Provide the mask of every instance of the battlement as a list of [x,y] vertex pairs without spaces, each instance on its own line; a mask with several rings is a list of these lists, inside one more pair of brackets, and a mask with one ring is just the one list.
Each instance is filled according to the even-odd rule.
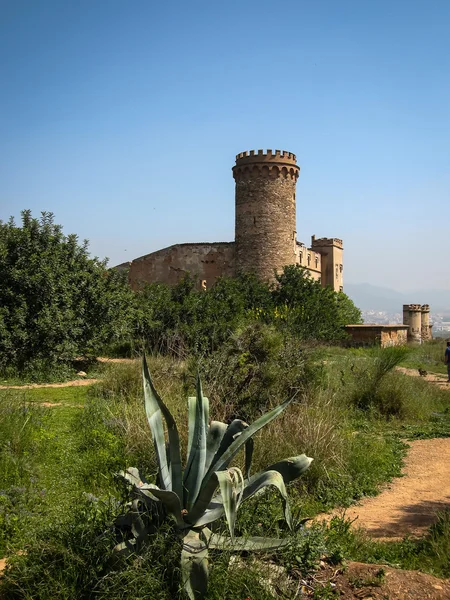
[[422,305],[418,304],[407,304],[403,305],[403,311],[409,311],[418,312],[422,312]]
[[234,180],[247,179],[251,177],[259,177],[273,179],[283,178],[297,180],[300,169],[296,162],[296,155],[290,152],[285,151],[268,149],[267,151],[261,149],[257,151],[254,150],[242,152],[236,156],[236,165],[232,168]]
[[317,247],[333,247],[331,246],[337,247],[343,249],[343,242],[341,239],[337,238],[322,238],[316,239],[314,235],[313,235],[311,239],[311,244],[312,248]]
[[422,312],[430,312],[430,306],[427,304],[423,305],[422,306],[421,308]]
[[275,150],[267,149],[266,153],[262,148],[257,151],[253,150],[242,152],[236,155],[236,165],[249,164],[263,162],[279,162],[284,164],[288,163],[296,166],[296,155],[287,151]]

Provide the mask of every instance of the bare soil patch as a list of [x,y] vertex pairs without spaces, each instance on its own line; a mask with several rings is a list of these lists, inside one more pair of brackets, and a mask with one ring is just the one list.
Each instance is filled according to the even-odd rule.
[[91,385],[100,381],[100,380],[95,378],[89,379],[84,378],[65,382],[61,383],[48,383],[40,384],[18,385],[0,385],[0,389],[25,389],[48,388],[56,388],[71,387],[86,386]]
[[348,562],[345,566],[338,568],[325,564],[303,588],[303,597],[314,597],[314,591],[321,588],[336,590],[336,596],[343,600],[450,600],[450,580],[437,578],[433,576],[416,571],[401,570],[382,565],[376,565],[353,562]]
[[420,375],[418,369],[414,369],[402,367],[397,367],[396,370],[400,372],[409,376],[416,377],[421,377],[426,381],[434,384],[441,388],[450,390],[450,384],[446,375],[437,373],[427,372],[427,374],[423,376]]
[[98,362],[107,363],[121,363],[123,364],[132,363],[139,359],[137,358],[116,358],[98,357],[97,360]]

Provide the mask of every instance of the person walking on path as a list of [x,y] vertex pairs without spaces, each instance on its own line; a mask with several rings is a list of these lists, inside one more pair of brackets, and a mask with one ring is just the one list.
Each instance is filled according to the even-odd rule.
[[445,364],[447,365],[448,377],[448,382],[450,382],[450,341],[447,341],[447,347],[445,351]]

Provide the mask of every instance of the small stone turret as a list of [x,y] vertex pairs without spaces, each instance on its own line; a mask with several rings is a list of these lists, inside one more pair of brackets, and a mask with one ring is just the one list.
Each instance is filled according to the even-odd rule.
[[429,321],[430,306],[426,304],[421,306],[422,312],[421,329],[421,333],[422,341],[426,341],[432,339],[432,326]]
[[403,324],[408,326],[408,341],[420,343],[427,340],[432,339],[432,326],[429,322],[429,317],[430,309],[429,305],[411,304],[405,304],[403,307]]
[[274,276],[274,271],[280,271],[286,265],[297,263],[296,250],[296,184],[300,170],[296,163],[296,156],[289,152],[277,150],[241,152],[236,157],[236,164],[233,168],[233,176],[236,182],[235,261],[236,272],[253,272],[263,280],[271,280]]

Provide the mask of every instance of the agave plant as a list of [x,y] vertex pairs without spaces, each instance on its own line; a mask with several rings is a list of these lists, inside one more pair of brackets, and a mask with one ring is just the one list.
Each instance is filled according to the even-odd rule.
[[[228,425],[215,421],[209,422],[209,401],[203,394],[200,378],[197,377],[196,396],[188,399],[189,412],[187,461],[183,470],[181,457],[179,433],[174,419],[155,389],[144,356],[143,361],[143,375],[145,408],[153,439],[158,465],[158,485],[147,482],[134,467],[118,474],[132,486],[133,499],[128,513],[122,517],[122,525],[126,520],[131,530],[131,537],[116,546],[116,551],[122,553],[136,552],[148,539],[151,530],[146,514],[170,515],[182,540],[181,566],[184,589],[191,600],[199,600],[206,592],[208,577],[208,549],[217,549],[237,551],[271,551],[288,544],[290,540],[258,537],[237,538],[234,534],[237,510],[240,504],[268,486],[276,487],[282,498],[285,519],[291,530],[293,526],[285,485],[307,471],[312,459],[303,454],[277,462],[258,474],[250,476],[253,447],[252,436],[281,413],[290,404],[288,400],[259,418],[251,426],[238,418]],[[224,516],[228,525],[229,537],[212,532],[210,525]],[[245,474],[237,467],[228,467],[242,446],[245,448]],[[165,436],[164,421],[167,429],[168,443]]]

